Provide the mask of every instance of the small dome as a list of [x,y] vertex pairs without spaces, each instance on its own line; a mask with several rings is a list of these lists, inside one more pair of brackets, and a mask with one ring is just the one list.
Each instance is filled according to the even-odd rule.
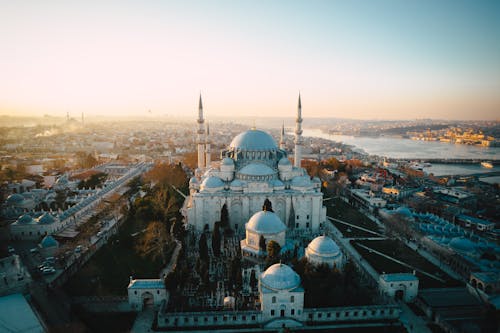
[[309,177],[307,176],[296,176],[298,177],[294,177],[291,182],[291,186],[298,187],[307,187],[311,186],[311,182]]
[[40,243],[41,247],[44,248],[55,247],[59,246],[59,244],[52,236],[48,235],[44,237]]
[[260,281],[263,286],[269,289],[276,290],[288,290],[296,288],[300,285],[300,279],[299,275],[288,266],[280,263],[270,266],[260,277]]
[[220,178],[214,176],[210,176],[206,178],[203,180],[202,185],[203,188],[212,189],[220,188],[224,187],[224,183],[223,182]]
[[231,148],[235,149],[251,151],[262,151],[273,150],[278,149],[275,140],[267,133],[263,131],[259,130],[248,130],[236,136],[232,141],[230,145]]
[[234,161],[230,158],[226,157],[222,159],[221,164],[221,165],[228,166],[232,166],[234,165]]
[[19,218],[17,222],[20,224],[27,224],[32,222],[33,220],[33,219],[30,215],[26,214],[23,215]]
[[7,197],[6,202],[9,204],[13,204],[20,203],[26,198],[20,194],[15,193]]
[[329,257],[338,255],[340,252],[340,250],[336,243],[329,237],[325,236],[319,236],[310,242],[307,249],[317,255],[322,256],[327,256]]
[[473,252],[475,249],[475,245],[473,242],[466,238],[462,237],[455,237],[449,242],[449,246],[453,249],[459,252]]
[[239,174],[247,175],[252,176],[266,176],[275,174],[275,171],[268,166],[264,164],[258,163],[254,163],[247,165],[238,171]]
[[261,234],[275,234],[286,231],[286,227],[277,215],[273,212],[261,211],[256,213],[251,217],[246,225],[246,229]]
[[291,164],[290,160],[286,157],[282,157],[279,161],[278,163],[280,166],[291,165]]
[[278,179],[276,179],[272,181],[273,186],[276,187],[283,187],[284,185],[284,183]]
[[198,179],[195,177],[191,177],[193,178],[190,178],[189,184],[198,184]]
[[55,221],[53,217],[48,213],[47,212],[38,218],[38,223],[49,224],[54,222]]

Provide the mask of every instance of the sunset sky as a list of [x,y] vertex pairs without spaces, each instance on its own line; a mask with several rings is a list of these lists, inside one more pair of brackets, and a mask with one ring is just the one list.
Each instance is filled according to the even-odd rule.
[[379,119],[441,118],[446,119],[500,119],[500,1],[456,0],[330,1],[258,1],[44,1],[0,0],[0,115],[60,115],[85,113],[91,115],[142,115],[149,110],[156,115],[182,115],[195,117],[199,92],[203,94],[206,115],[293,116],[299,90],[302,95],[304,116]]

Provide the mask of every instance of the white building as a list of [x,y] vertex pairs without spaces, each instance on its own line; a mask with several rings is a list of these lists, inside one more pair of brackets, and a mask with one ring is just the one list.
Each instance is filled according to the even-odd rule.
[[159,307],[162,301],[167,300],[167,294],[166,289],[164,283],[161,279],[134,279],[133,280],[131,276],[130,281],[128,288],[128,299],[129,303],[134,310],[140,311],[147,306],[151,306],[155,308],[155,309]]
[[317,178],[311,179],[300,165],[302,141],[301,119],[301,106],[299,102],[295,143],[295,161],[293,166],[286,151],[278,147],[273,137],[261,130],[252,129],[235,136],[227,150],[223,151],[220,163],[211,163],[207,166],[209,140],[205,135],[202,103],[200,98],[198,129],[198,168],[190,182],[190,196],[186,199],[182,211],[188,226],[195,230],[200,231],[213,228],[215,222],[220,221],[222,206],[227,205],[230,227],[238,232],[254,213],[260,211],[264,201],[267,199],[271,201],[273,209],[281,221],[285,221],[289,229],[299,229],[317,231],[326,219],[326,209],[322,204],[321,181]]
[[343,256],[338,246],[330,237],[326,236],[320,236],[312,240],[306,248],[305,251],[305,256],[309,262],[315,265],[320,265],[325,264],[332,268],[334,267],[340,270],[343,266],[344,262]]
[[381,274],[379,278],[379,288],[381,293],[393,298],[401,299],[406,302],[410,302],[417,296],[418,292],[419,279],[414,274],[408,273],[395,273],[391,274]]
[[[301,281],[299,275],[288,266],[280,263],[271,266],[265,272],[261,274],[259,281],[259,289],[261,305],[262,319],[267,320],[291,318],[299,321],[302,319],[304,304],[304,290],[301,285]],[[286,327],[290,327],[289,323]]]
[[262,236],[266,244],[272,240],[278,243],[282,248],[285,244],[286,226],[274,212],[264,211],[260,211],[253,215],[245,226],[246,232],[246,238],[242,240],[240,244],[243,257],[244,256],[251,256],[258,257],[266,255],[266,250],[260,248],[260,240]]

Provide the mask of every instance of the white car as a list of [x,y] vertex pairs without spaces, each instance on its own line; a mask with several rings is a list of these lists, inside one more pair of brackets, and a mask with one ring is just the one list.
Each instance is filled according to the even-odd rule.
[[46,267],[48,268],[44,268],[42,271],[43,274],[46,275],[54,274],[56,271],[55,269],[51,267]]

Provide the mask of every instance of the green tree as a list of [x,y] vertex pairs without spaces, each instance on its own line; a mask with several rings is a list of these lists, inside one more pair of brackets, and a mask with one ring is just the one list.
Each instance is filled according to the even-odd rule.
[[262,210],[264,211],[273,212],[272,205],[271,201],[267,198],[266,198],[263,205]]
[[199,248],[200,258],[206,262],[207,262],[209,258],[208,251],[208,247],[207,245],[206,234],[204,233],[203,232],[199,240]]
[[280,254],[281,248],[281,246],[276,241],[272,240],[268,242],[267,247],[267,252],[268,258],[273,259],[278,259]]
[[214,228],[212,234],[212,248],[214,255],[214,256],[219,257],[220,255],[221,240],[220,229],[219,224],[220,226],[220,222],[216,222],[214,225]]

